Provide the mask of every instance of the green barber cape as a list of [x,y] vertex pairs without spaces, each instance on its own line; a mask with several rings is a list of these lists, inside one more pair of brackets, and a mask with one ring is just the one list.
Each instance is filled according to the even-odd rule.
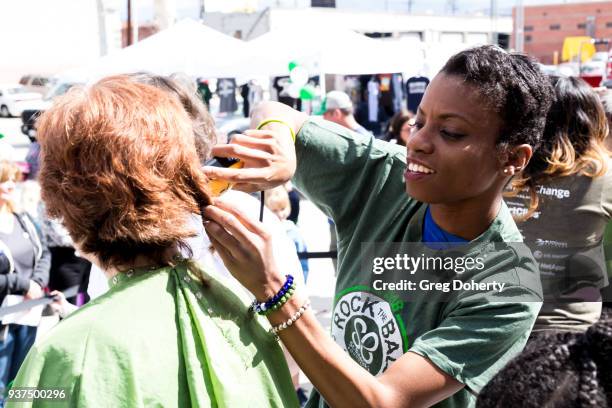
[[248,299],[243,290],[206,273],[197,264],[187,261],[172,267],[123,273],[111,279],[109,291],[71,315],[55,327],[44,341],[32,348],[13,383],[13,388],[35,387],[39,390],[63,388],[68,399],[61,402],[39,399],[33,403],[9,402],[7,407],[188,407],[297,407],[298,403],[283,354],[278,344],[266,329],[267,321],[248,312]]

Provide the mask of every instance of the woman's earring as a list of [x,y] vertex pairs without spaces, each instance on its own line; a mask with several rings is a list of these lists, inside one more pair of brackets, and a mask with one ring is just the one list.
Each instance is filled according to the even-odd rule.
[[509,172],[509,171],[506,167],[505,169],[504,167],[503,174],[507,175]]

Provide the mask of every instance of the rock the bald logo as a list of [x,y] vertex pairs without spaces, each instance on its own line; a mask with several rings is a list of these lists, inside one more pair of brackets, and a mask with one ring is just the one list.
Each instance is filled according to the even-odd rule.
[[367,292],[355,291],[342,296],[336,303],[332,316],[332,337],[358,363],[374,375],[381,374],[395,361],[403,355],[403,342],[401,333],[389,303],[380,297]]

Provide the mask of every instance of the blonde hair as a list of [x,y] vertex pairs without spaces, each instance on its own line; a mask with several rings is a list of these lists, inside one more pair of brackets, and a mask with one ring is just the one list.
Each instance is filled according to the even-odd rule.
[[[19,167],[15,162],[7,160],[0,160],[0,184],[9,181],[14,181],[16,182],[21,174],[21,171]],[[17,212],[17,204],[12,201],[7,201],[6,204],[9,211],[13,212]]]
[[291,211],[291,206],[289,198],[287,191],[284,186],[279,186],[265,192],[265,205],[273,212],[282,220],[286,220]]

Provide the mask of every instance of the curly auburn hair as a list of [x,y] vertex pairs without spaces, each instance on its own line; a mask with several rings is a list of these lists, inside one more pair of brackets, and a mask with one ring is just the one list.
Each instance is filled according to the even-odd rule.
[[186,248],[185,239],[195,234],[188,226],[187,219],[191,213],[198,213],[211,202],[206,178],[201,171],[198,156],[195,149],[192,122],[176,97],[151,85],[135,83],[125,75],[106,78],[87,88],[76,88],[57,100],[52,107],[41,116],[38,122],[38,132],[41,145],[41,162],[40,179],[42,196],[51,217],[60,219],[82,251],[96,255],[103,267],[128,265],[140,255],[160,264],[172,264],[171,255],[167,250],[176,246]]
[[489,45],[461,51],[450,58],[440,72],[461,78],[480,93],[483,99],[483,104],[499,115],[502,121],[502,125],[497,143],[498,149],[502,155],[507,153],[509,147],[524,144],[530,145],[534,151],[533,156],[521,175],[521,185],[517,188],[528,188],[531,196],[531,208],[537,208],[537,197],[536,186],[541,183],[546,157],[538,153],[543,137],[547,113],[551,105],[553,92],[550,82],[534,60],[525,55],[517,53],[509,53],[497,46]]
[[553,408],[604,407],[612,406],[612,315],[604,314],[599,322],[590,327],[585,333],[567,332],[552,332],[535,336],[527,345],[523,353],[507,364],[484,388],[478,397],[477,408],[511,407],[532,408],[549,407]]

